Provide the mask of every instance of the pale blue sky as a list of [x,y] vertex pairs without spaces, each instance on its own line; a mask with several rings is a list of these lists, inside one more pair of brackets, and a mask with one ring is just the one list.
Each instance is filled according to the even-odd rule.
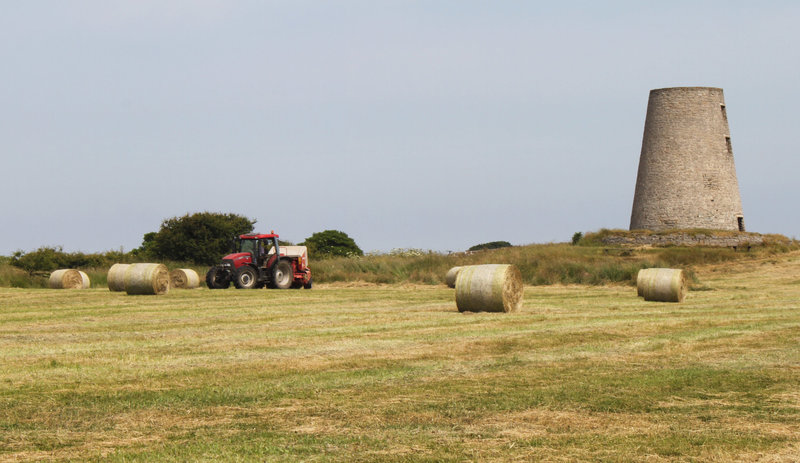
[[649,89],[674,86],[712,86],[724,88],[746,224],[751,231],[799,236],[797,110],[800,105],[800,2],[695,2],[563,2],[440,0],[418,1],[217,1],[213,0],[49,1],[0,1],[0,153],[2,159],[0,255],[50,245],[89,252],[138,247],[144,233],[157,230],[163,219],[199,211],[233,212],[257,219],[257,231],[275,230],[296,243],[320,230],[338,229],[350,234],[365,251],[406,247],[459,251],[483,241],[506,240],[516,244],[569,240],[573,232],[628,227]]

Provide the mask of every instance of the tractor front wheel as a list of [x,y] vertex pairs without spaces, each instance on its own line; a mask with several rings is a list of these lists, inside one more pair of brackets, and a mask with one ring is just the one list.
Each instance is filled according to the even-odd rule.
[[274,266],[273,271],[272,285],[277,289],[289,289],[292,285],[294,276],[293,275],[292,265],[287,260],[281,260]]
[[213,267],[206,273],[206,283],[209,289],[225,289],[229,287],[230,283],[230,279],[227,272],[220,272],[217,267]]
[[234,284],[238,289],[253,289],[257,287],[258,275],[256,269],[247,265],[243,265],[239,270],[238,268],[235,279]]

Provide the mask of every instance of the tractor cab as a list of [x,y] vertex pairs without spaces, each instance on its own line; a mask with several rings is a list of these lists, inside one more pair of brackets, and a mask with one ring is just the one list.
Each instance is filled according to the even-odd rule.
[[233,268],[237,269],[246,264],[253,265],[257,267],[263,267],[265,261],[270,253],[274,254],[275,250],[279,248],[278,239],[278,235],[274,234],[247,234],[236,237],[233,241],[233,253],[227,255],[223,257],[223,262],[228,261],[233,264]]
[[279,248],[278,239],[278,235],[274,234],[244,234],[234,238],[232,242],[232,252],[222,258],[222,266],[227,266],[232,273],[239,269],[245,265],[251,265],[257,267],[263,267],[269,252]]

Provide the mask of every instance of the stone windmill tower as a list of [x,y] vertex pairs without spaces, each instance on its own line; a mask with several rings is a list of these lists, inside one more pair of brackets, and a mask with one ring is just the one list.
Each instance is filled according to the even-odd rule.
[[744,231],[744,221],[722,88],[678,87],[651,90],[649,98],[630,225],[630,229],[644,229],[655,230],[697,228]]

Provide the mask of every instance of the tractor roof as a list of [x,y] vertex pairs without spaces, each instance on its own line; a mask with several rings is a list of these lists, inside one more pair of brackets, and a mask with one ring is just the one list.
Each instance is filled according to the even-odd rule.
[[279,236],[280,235],[274,233],[274,230],[272,233],[268,234],[243,234],[238,237],[241,239],[261,239],[278,238]]

